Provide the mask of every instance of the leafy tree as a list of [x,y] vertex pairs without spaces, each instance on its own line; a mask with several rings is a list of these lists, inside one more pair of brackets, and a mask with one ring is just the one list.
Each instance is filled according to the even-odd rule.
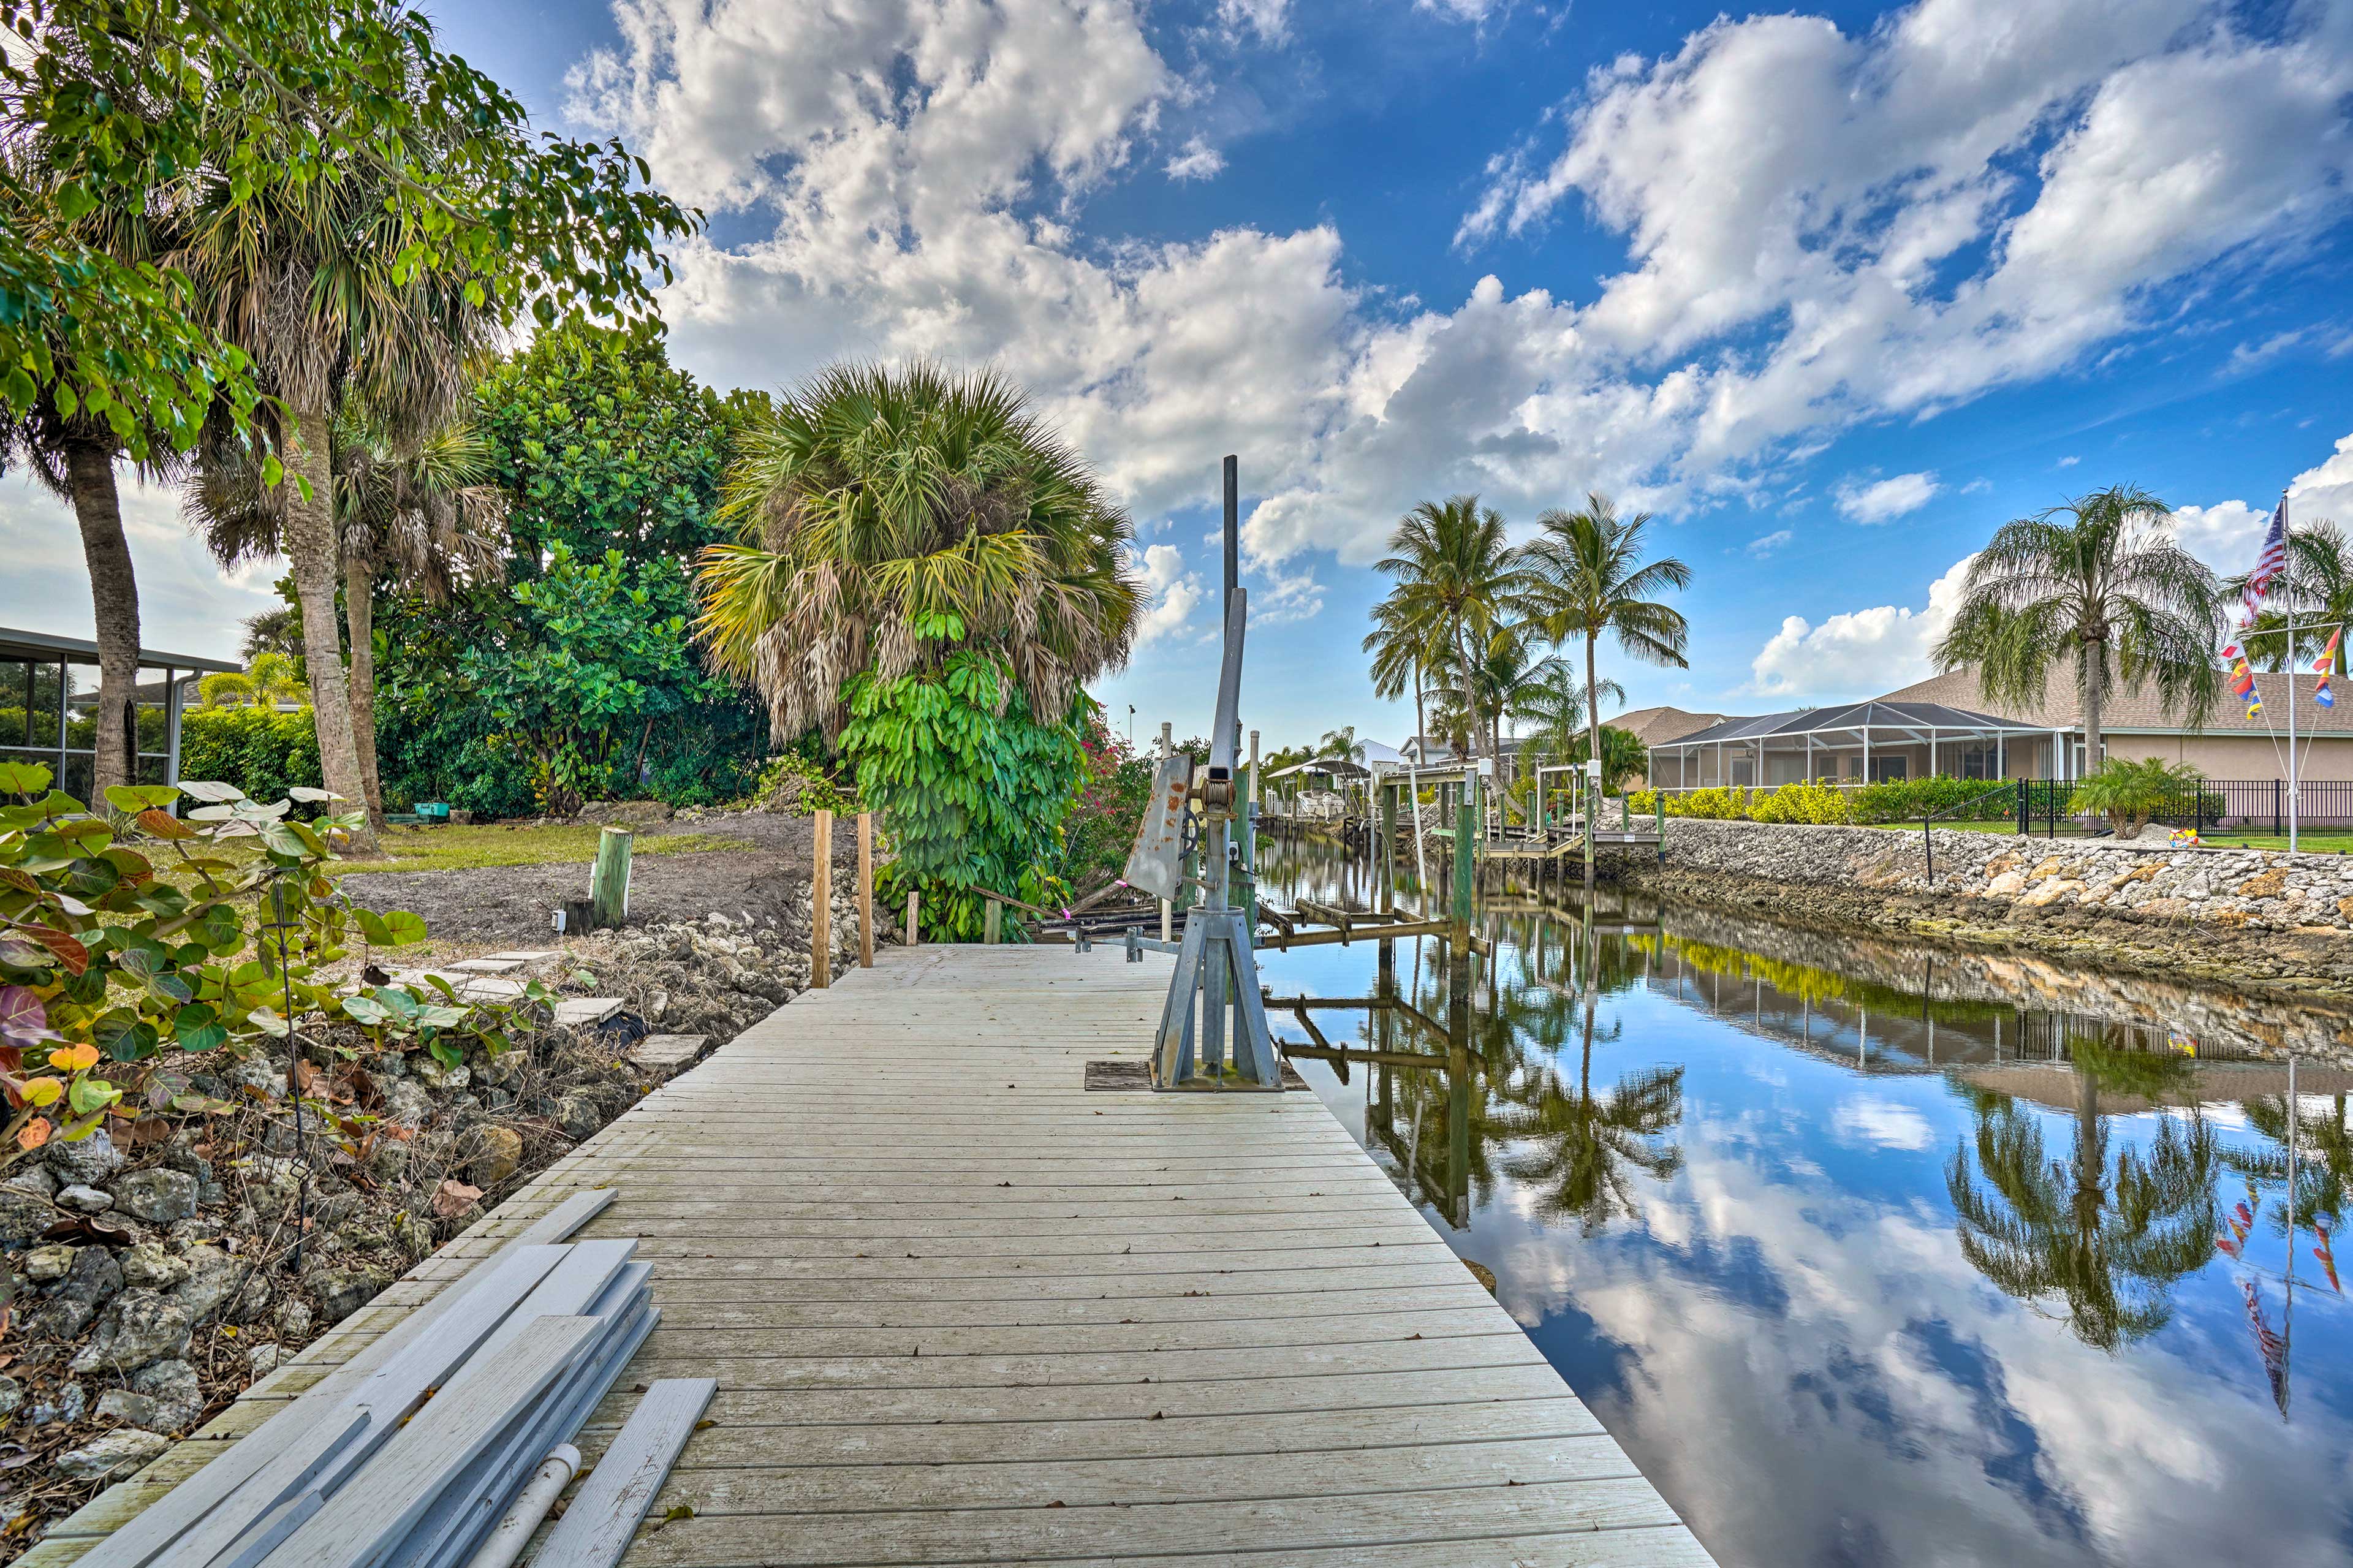
[[[1381,638],[1391,671],[1398,660],[1432,658],[1458,692],[1474,691],[1479,684],[1472,671],[1485,642],[1508,622],[1532,582],[1518,553],[1509,545],[1503,516],[1468,493],[1440,502],[1423,501],[1398,521],[1387,554],[1375,568],[1394,584],[1376,614],[1376,634]],[[1470,755],[1478,725],[1478,703],[1466,701],[1442,708],[1457,755]]]
[[[1580,760],[1590,751],[1587,722],[1587,689],[1567,666],[1556,659],[1546,660],[1543,679],[1532,682],[1518,695],[1511,717],[1535,726],[1525,743],[1530,755],[1547,762]],[[1626,700],[1622,688],[1612,680],[1599,682],[1602,699],[1621,703]],[[1607,760],[1609,742],[1604,738],[1604,755]]]
[[[561,544],[576,563],[599,563],[612,551],[646,574],[647,604],[630,613],[650,626],[696,611],[688,575],[697,552],[727,535],[716,519],[720,483],[738,424],[758,409],[758,399],[721,400],[669,361],[665,334],[653,323],[620,329],[574,324],[545,334],[489,372],[475,393],[471,425],[487,447],[487,485],[498,494],[505,521],[504,587],[489,574],[444,606],[410,596],[386,605],[385,768],[395,797],[438,798],[493,815],[538,810],[532,746],[509,744],[507,728],[474,693],[477,672],[496,690],[512,687],[516,670],[548,657],[538,619],[522,610],[515,593],[542,574],[548,553]],[[703,658],[690,656],[666,687],[640,664],[636,672],[645,706],[634,717],[609,716],[610,728],[633,737],[631,755],[578,775],[580,787],[649,794],[680,805],[734,798],[752,786],[766,749],[758,709],[723,684],[711,680]],[[595,662],[603,651],[575,649]]]
[[1366,743],[1358,739],[1352,725],[1325,732],[1317,744],[1316,754],[1320,757],[1335,757],[1361,763],[1366,753]]
[[[1639,738],[1630,731],[1604,724],[1599,731],[1602,747],[1601,789],[1605,795],[1616,792],[1625,780],[1643,773],[1648,767],[1648,752]],[[1580,765],[1588,756],[1588,735],[1579,733],[1573,742],[1564,760]]]
[[1593,493],[1577,511],[1547,510],[1539,517],[1540,536],[1529,548],[1531,568],[1540,584],[1533,595],[1536,624],[1556,642],[1581,637],[1585,646],[1587,755],[1602,754],[1596,651],[1599,639],[1609,634],[1630,657],[1655,665],[1684,668],[1688,627],[1682,614],[1648,595],[1688,586],[1693,574],[1677,557],[1643,560],[1648,512],[1620,520],[1609,499]]
[[2178,1073],[2179,1059],[2102,1049],[2095,1041],[2073,1045],[2077,1100],[2072,1156],[2065,1163],[2047,1158],[2040,1121],[2005,1096],[1972,1093],[1978,1128],[1973,1144],[1957,1147],[1946,1170],[1963,1257],[2006,1293],[2031,1303],[2057,1299],[2070,1331],[2089,1346],[2112,1351],[2158,1331],[2171,1317],[2168,1287],[2211,1259],[2216,1225],[2214,1179],[2220,1156],[2212,1131],[2201,1116],[2160,1119],[2146,1152],[2126,1152],[2109,1161],[2107,1123],[2097,1106],[2102,1087],[2157,1090],[2147,1074]]
[[[259,706],[271,709],[283,702],[300,702],[306,688],[294,670],[293,661],[281,652],[265,651],[252,655],[244,672],[212,672],[201,678],[198,688],[206,709]],[[227,776],[207,773],[207,778]]]
[[1431,643],[1429,627],[1417,622],[1410,606],[1393,591],[1370,612],[1375,628],[1363,639],[1363,650],[1374,657],[1369,673],[1376,695],[1387,700],[1400,698],[1410,684],[1416,706],[1416,735],[1429,735],[1427,681],[1430,671],[1445,662],[1443,646]]
[[2105,694],[2118,675],[2127,685],[2152,682],[2167,712],[2180,712],[2193,727],[2202,724],[2221,689],[2214,652],[2222,611],[2214,574],[2174,542],[2162,524],[2169,510],[2162,500],[2135,487],[2119,486],[2088,494],[2046,512],[2004,524],[1971,563],[1955,619],[1934,656],[1945,670],[1978,664],[1980,689],[1989,701],[2024,705],[2041,701],[2052,666],[2071,664],[2077,680],[2088,767],[2097,768],[2105,756],[2102,714]]
[[632,563],[616,549],[596,562],[583,562],[559,542],[539,578],[512,585],[516,640],[512,647],[468,649],[459,664],[472,700],[483,708],[496,726],[490,743],[521,758],[542,810],[563,816],[633,781],[655,726],[687,705],[714,697],[715,679],[700,669],[688,634],[691,595],[681,566],[665,557]]

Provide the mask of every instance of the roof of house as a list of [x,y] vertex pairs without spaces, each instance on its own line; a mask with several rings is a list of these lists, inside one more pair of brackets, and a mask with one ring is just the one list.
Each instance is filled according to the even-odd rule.
[[[60,660],[89,664],[98,663],[99,647],[94,641],[34,631],[0,627],[0,660],[47,663]],[[142,647],[139,651],[140,667],[174,669],[183,672],[236,672],[244,667],[235,662]]]
[[1697,713],[1664,705],[1629,710],[1604,721],[1607,726],[1629,732],[1647,745],[1660,744],[1725,721],[1736,717],[1720,713]]
[[[2285,672],[2258,672],[2255,677],[2264,712],[2250,719],[2243,705],[2226,692],[2197,731],[2177,714],[2168,714],[2153,686],[2146,685],[2109,691],[2102,702],[2102,728],[2106,731],[2257,735],[2284,731],[2289,678]],[[1999,704],[1984,699],[1975,667],[1965,667],[1891,692],[1884,701],[1929,701],[1969,706],[2015,722],[2044,730],[2081,728],[2080,692],[2069,673],[2054,670],[2040,702]],[[2296,710],[2299,732],[2353,734],[2353,701],[2327,709],[2313,701],[2308,671],[2295,686],[2303,705]]]

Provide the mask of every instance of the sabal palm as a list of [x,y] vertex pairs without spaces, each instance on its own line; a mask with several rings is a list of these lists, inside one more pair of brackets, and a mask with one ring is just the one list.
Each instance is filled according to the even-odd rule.
[[[2265,608],[2243,643],[2251,660],[2266,668],[2280,669],[2315,657],[2327,645],[2331,633],[2353,622],[2353,541],[2333,521],[2323,520],[2291,530],[2286,570],[2268,589]],[[2228,604],[2244,592],[2248,574],[2224,579],[2220,586]],[[2330,674],[2342,676],[2347,670],[2347,649],[2339,637],[2331,659]],[[2306,624],[2291,635],[2285,629],[2290,620]]]
[[1416,735],[1430,734],[1427,701],[1427,673],[1445,661],[1444,643],[1433,641],[1430,627],[1418,624],[1394,593],[1374,606],[1371,615],[1374,629],[1363,639],[1363,650],[1374,656],[1369,674],[1376,696],[1392,700],[1402,696],[1410,686],[1416,704]]
[[[305,659],[327,788],[358,802],[367,795],[335,616],[340,555],[332,489],[333,426],[348,404],[364,405],[399,447],[448,423],[500,326],[483,280],[408,265],[406,254],[420,237],[413,217],[387,208],[381,174],[353,163],[299,184],[269,184],[244,194],[227,171],[206,171],[198,180],[176,264],[193,283],[196,313],[217,335],[252,356],[261,385],[277,399],[256,421],[290,473],[280,535],[302,611]],[[230,432],[216,429],[206,448],[216,457],[238,444]],[[429,149],[418,149],[416,162],[430,165]]]
[[[1386,635],[1398,638],[1400,650],[1412,646],[1442,658],[1436,668],[1461,691],[1475,690],[1474,665],[1484,642],[1514,615],[1531,583],[1523,558],[1509,543],[1504,518],[1494,509],[1482,506],[1475,495],[1461,494],[1441,502],[1422,501],[1399,520],[1389,541],[1389,552],[1374,568],[1394,581],[1376,624]],[[1479,718],[1475,700],[1449,708],[1457,752],[1466,752]]]
[[2113,487],[2002,526],[1971,563],[1953,623],[1934,655],[1946,670],[1975,663],[1984,697],[1994,703],[2023,706],[2041,700],[2052,666],[2073,663],[2080,694],[2087,766],[2096,767],[2104,757],[2102,718],[2105,698],[2117,675],[2129,685],[2153,684],[2167,712],[2179,712],[2193,728],[2202,725],[2221,687],[2214,649],[2222,615],[2215,574],[2177,544],[2163,525],[2169,510],[2162,500],[2135,487]]
[[[1541,679],[1532,681],[1518,695],[1511,714],[1514,720],[1535,726],[1525,745],[1531,755],[1550,762],[1568,759],[1588,742],[1587,688],[1569,666],[1556,658],[1546,660]],[[1616,681],[1599,680],[1599,695],[1603,701],[1623,703],[1625,692]]]
[[1975,1094],[1974,1164],[1985,1185],[1971,1178],[1971,1149],[1957,1146],[1945,1173],[1962,1253],[1974,1268],[2006,1292],[2030,1304],[2055,1297],[2072,1332],[2093,1348],[2111,1351],[2158,1331],[2170,1318],[2169,1284],[2204,1266],[2213,1256],[2218,1145],[2203,1117],[2160,1119],[2146,1153],[2126,1151],[2110,1167],[2106,1123],[2098,1111],[2099,1076],[2079,1064],[2073,1149],[2068,1161],[2048,1159],[2039,1120],[2003,1096]]
[[[457,421],[431,432],[406,451],[395,446],[385,425],[349,404],[335,420],[331,443],[331,488],[350,649],[348,692],[367,810],[380,826],[383,806],[375,742],[374,605],[379,578],[438,605],[464,584],[494,580],[503,573],[501,499],[490,445],[469,422]],[[232,442],[213,447],[186,491],[185,513],[226,569],[282,552],[289,487],[265,487],[248,451]]]
[[1651,595],[1689,585],[1693,573],[1678,557],[1644,560],[1647,531],[1652,520],[1647,512],[1620,520],[1609,498],[1590,493],[1584,507],[1574,511],[1548,510],[1539,517],[1540,534],[1528,549],[1539,585],[1535,596],[1536,619],[1545,635],[1557,643],[1581,637],[1585,648],[1588,755],[1601,755],[1597,646],[1602,636],[1613,636],[1622,651],[1643,662],[1672,668],[1686,668],[1687,622],[1680,613]]
[[1019,391],[993,373],[965,375],[923,363],[900,369],[866,364],[831,368],[749,424],[726,482],[724,513],[741,528],[744,542],[707,549],[698,576],[703,608],[697,628],[719,666],[761,690],[779,743],[818,727],[836,737],[845,716],[842,683],[868,668],[885,680],[932,668],[956,649],[979,647],[1004,658],[1038,722],[1059,723],[1081,683],[1125,664],[1140,614],[1141,591],[1126,562],[1133,527],[1081,458],[1030,414]]

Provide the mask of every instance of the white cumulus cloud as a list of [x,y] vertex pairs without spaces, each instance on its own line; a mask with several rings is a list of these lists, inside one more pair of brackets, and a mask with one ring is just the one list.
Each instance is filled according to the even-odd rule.
[[1934,473],[1912,472],[1869,483],[1851,479],[1841,484],[1835,491],[1837,510],[1850,519],[1868,525],[1888,521],[1921,509],[1938,492],[1940,487]]
[[1820,700],[1850,700],[1882,694],[1935,673],[1931,651],[1950,626],[1973,555],[1955,563],[1929,587],[1926,608],[1887,605],[1834,614],[1816,625],[1800,616],[1789,616],[1752,661],[1752,690],[1777,699]]
[[1753,540],[1746,547],[1746,552],[1753,557],[1762,559],[1770,555],[1791,542],[1795,536],[1793,531],[1783,528]]
[[1182,552],[1170,544],[1152,544],[1142,552],[1142,574],[1151,603],[1140,625],[1135,644],[1139,648],[1152,642],[1184,630],[1205,593],[1200,574],[1184,571]]
[[1226,167],[1224,156],[1202,137],[1198,135],[1188,139],[1180,151],[1165,164],[1166,173],[1174,179],[1186,181],[1212,178]]

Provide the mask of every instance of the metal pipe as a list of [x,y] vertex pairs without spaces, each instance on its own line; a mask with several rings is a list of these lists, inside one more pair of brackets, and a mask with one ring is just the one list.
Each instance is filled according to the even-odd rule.
[[543,1520],[577,1472],[582,1457],[576,1447],[566,1444],[558,1446],[544,1459],[519,1496],[468,1564],[468,1568],[510,1568],[521,1556]]

